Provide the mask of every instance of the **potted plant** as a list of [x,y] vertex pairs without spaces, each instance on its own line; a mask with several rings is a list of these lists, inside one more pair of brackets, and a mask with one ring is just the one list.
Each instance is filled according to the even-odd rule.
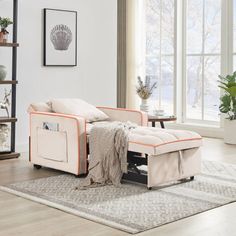
[[232,144],[236,144],[236,71],[231,75],[227,75],[226,77],[220,76],[218,77],[220,78],[219,83],[220,83],[219,87],[223,90],[224,94],[220,97],[221,103],[219,108],[220,112],[227,115],[225,119],[224,126],[224,137],[225,143]]
[[140,110],[147,112],[148,112],[149,108],[147,99],[152,95],[153,90],[157,87],[156,86],[157,83],[156,82],[152,84],[151,84],[150,80],[150,76],[146,76],[144,83],[139,75],[138,77],[138,86],[136,87],[136,91],[139,97],[141,98],[142,102],[140,106]]
[[13,24],[13,23],[10,18],[4,18],[0,17],[0,25],[1,29],[0,34],[0,42],[5,43],[7,42],[7,40],[9,32],[7,31],[7,27],[12,24]]

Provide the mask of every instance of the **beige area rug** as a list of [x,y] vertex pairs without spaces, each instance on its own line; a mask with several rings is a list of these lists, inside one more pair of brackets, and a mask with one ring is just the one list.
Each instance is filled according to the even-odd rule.
[[45,205],[106,225],[112,227],[131,233],[138,233],[144,231],[203,212],[218,207],[234,202],[236,199],[236,166],[215,162],[203,162],[202,169],[202,174],[196,177],[194,181],[173,185],[165,188],[148,191],[146,187],[138,185],[125,183],[119,188],[108,186],[77,191],[75,188],[80,180],[72,175],[66,175],[68,174],[22,182],[5,186],[1,186],[0,190],[2,190]]

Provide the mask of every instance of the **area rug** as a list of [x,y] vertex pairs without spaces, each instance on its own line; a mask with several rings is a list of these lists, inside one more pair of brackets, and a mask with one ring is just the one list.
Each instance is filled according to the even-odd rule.
[[194,215],[220,206],[234,202],[236,199],[236,166],[215,162],[204,161],[202,167],[202,174],[197,176],[194,181],[182,183],[159,189],[154,189],[150,191],[144,186],[126,183],[119,187],[108,186],[79,191],[75,189],[80,180],[72,175],[62,175],[22,182],[0,187],[1,190],[44,204],[81,217],[119,229],[131,233],[137,233]]

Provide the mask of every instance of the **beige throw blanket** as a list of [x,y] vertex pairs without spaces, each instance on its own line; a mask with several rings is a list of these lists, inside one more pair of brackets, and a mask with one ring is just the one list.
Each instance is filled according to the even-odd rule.
[[78,189],[85,189],[88,187],[93,187],[102,186],[108,184],[112,184],[119,187],[123,173],[127,173],[127,160],[128,138],[130,130],[137,126],[129,122],[125,123],[119,122],[108,122],[95,125],[92,129],[89,138],[90,157],[89,158],[89,172],[87,177],[81,183]]

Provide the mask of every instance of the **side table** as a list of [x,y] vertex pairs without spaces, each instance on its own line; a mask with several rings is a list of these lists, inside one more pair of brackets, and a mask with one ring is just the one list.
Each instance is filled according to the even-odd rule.
[[165,128],[164,122],[175,121],[178,119],[174,116],[160,116],[152,115],[148,115],[148,122],[151,122],[152,123],[152,127],[156,127],[156,122],[160,122],[161,128],[165,129],[163,128]]

